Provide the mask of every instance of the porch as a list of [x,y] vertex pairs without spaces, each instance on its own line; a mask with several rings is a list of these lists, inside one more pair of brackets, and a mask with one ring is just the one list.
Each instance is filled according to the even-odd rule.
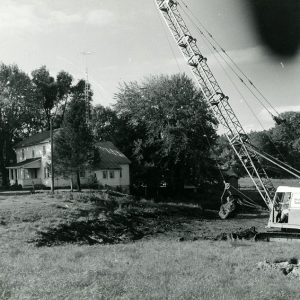
[[23,186],[21,187],[30,187],[28,186],[32,187],[34,185],[38,185],[42,184],[42,180],[39,178],[30,178],[28,179],[20,179],[16,182],[19,182],[17,183]]
[[36,158],[34,159],[28,159],[24,161],[8,166],[7,168],[9,171],[9,177],[10,183],[11,185],[18,184],[22,185],[22,187],[35,185],[40,184],[42,184],[42,180],[38,174],[41,168],[41,158]]

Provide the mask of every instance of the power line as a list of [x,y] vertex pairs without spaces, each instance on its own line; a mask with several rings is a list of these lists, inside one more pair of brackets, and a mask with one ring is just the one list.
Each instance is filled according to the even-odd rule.
[[[184,6],[190,13],[193,17],[200,25],[203,29],[203,30],[197,25],[187,13],[184,9],[182,9],[183,11],[200,33],[200,34],[204,36],[211,45],[213,48],[222,58],[232,71],[245,86],[251,93],[261,104],[270,114],[273,118],[274,116],[271,112],[263,103],[257,96],[250,87],[252,87],[268,105],[272,108],[276,115],[279,115],[279,113],[275,108],[270,102],[256,86],[248,77],[238,65],[230,56],[227,52],[214,37],[208,30],[200,20],[196,17],[192,11],[183,0],[181,0]],[[222,57],[222,53],[224,54],[231,63],[237,70],[236,72],[231,65]],[[237,72],[238,71],[245,79],[246,77],[246,83],[240,76]],[[215,45],[210,42],[209,39],[211,39],[215,44]],[[204,31],[205,31],[208,36],[209,37],[206,37]],[[218,47],[220,51],[217,50],[216,46]],[[249,82],[250,86],[249,88],[248,84]]]
[[[169,47],[176,62],[177,67],[180,73],[182,73],[182,68],[181,68],[176,55],[173,48],[172,49],[172,45],[169,39],[169,35],[164,25],[161,17],[159,15],[158,17],[163,28],[164,34],[166,39],[167,39]],[[154,3],[153,1],[155,7],[156,7],[155,0],[154,1]]]
[[[216,54],[217,53],[224,62],[228,65],[231,70],[240,80],[246,87],[251,93],[260,103],[269,113],[274,119],[274,116],[266,106],[260,101],[253,92],[240,77],[237,73],[232,67],[222,56],[217,50],[216,48],[209,40],[204,34],[202,30],[195,23],[190,17],[184,9],[182,9],[185,14],[200,33],[203,38],[204,43],[206,44],[207,48],[210,52],[215,58],[217,62],[221,67],[227,77],[231,83],[251,112],[254,117],[260,125],[263,130],[266,131],[263,125],[257,116],[257,115],[253,110],[246,99],[243,95],[241,91],[231,77],[222,64],[218,58]],[[276,146],[274,142],[268,134],[267,136],[269,140],[283,160],[284,160],[284,156],[282,154]],[[208,33],[211,37],[212,36],[207,29],[205,29]],[[230,58],[233,63],[235,64],[235,62]],[[211,46],[213,49],[212,51],[210,48]],[[215,39],[213,40],[217,43]],[[241,72],[243,71],[240,68]],[[185,3],[184,5],[187,7]],[[243,72],[244,76],[247,76],[244,74]],[[183,0],[180,1],[182,1],[184,4]],[[200,20],[199,23],[201,23]]]

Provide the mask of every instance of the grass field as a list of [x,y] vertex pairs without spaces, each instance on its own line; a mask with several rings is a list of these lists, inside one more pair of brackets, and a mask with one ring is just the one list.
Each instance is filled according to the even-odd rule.
[[[287,186],[296,187],[300,187],[300,180],[298,179],[280,179],[274,178],[270,180],[272,180],[273,184],[275,187],[276,188],[279,186]],[[249,177],[239,178],[239,186],[242,188],[254,188],[254,185]]]
[[[299,244],[243,241],[215,241],[210,239],[220,233],[255,226],[262,231],[267,222],[267,215],[240,215],[234,219],[222,221],[215,218],[213,214],[202,214],[198,207],[168,206],[146,202],[140,203],[136,206],[143,218],[135,222],[131,217],[130,208],[123,214],[128,217],[128,223],[122,223],[132,234],[138,231],[144,233],[134,242],[130,241],[130,236],[113,244],[100,244],[88,245],[89,239],[84,239],[80,236],[70,244],[63,241],[56,242],[57,246],[45,247],[37,247],[36,242],[40,236],[39,232],[45,232],[82,219],[86,226],[97,219],[104,220],[105,213],[111,216],[120,215],[119,207],[100,206],[85,195],[62,193],[54,196],[43,194],[15,196],[0,196],[0,299],[297,299],[300,294],[299,280],[282,274],[278,271],[257,270],[257,263],[266,260],[299,257]],[[116,230],[112,233],[123,237],[125,233],[121,233]],[[117,228],[117,223],[108,223]],[[86,232],[91,236],[90,227]],[[71,231],[75,236],[79,232]]]

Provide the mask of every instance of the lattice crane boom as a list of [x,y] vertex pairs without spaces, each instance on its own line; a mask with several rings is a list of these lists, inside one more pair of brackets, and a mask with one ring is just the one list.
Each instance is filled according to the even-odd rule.
[[182,53],[191,69],[194,76],[199,85],[205,99],[217,120],[224,127],[226,136],[231,146],[241,162],[254,184],[260,195],[268,207],[272,208],[273,197],[275,193],[275,189],[271,181],[259,160],[259,157],[248,142],[247,136],[241,124],[235,114],[230,105],[228,96],[225,95],[222,90],[210,69],[207,63],[207,58],[204,57],[197,45],[197,41],[191,34],[178,9],[178,3],[174,0],[155,0],[156,4]]

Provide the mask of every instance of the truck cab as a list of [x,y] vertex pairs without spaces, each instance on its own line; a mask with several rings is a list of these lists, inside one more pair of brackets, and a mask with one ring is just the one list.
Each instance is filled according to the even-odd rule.
[[288,230],[289,229],[300,230],[300,187],[279,186],[276,191],[273,202],[272,206],[269,220],[267,228],[279,228]]

